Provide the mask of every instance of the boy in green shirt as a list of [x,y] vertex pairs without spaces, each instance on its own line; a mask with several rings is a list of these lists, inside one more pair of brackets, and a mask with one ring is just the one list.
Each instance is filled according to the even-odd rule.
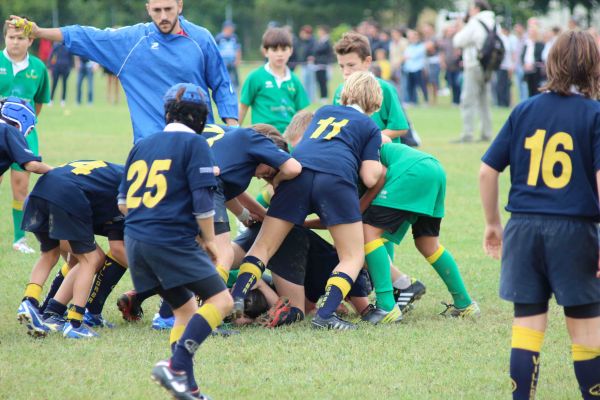
[[[0,97],[15,96],[24,100],[35,106],[36,114],[39,115],[43,103],[48,103],[50,99],[50,91],[48,73],[46,67],[42,61],[36,57],[29,54],[28,50],[34,41],[21,30],[16,29],[5,22],[3,29],[3,34],[6,46],[0,55]],[[29,174],[15,163],[11,167],[11,183],[13,195],[13,211],[14,237],[13,248],[23,253],[34,253],[33,249],[26,243],[25,234],[21,227],[21,223],[23,216],[23,203],[28,193]],[[29,147],[35,155],[39,155],[39,150],[37,132],[35,128],[26,138]]]
[[250,73],[246,79],[241,91],[239,123],[242,124],[248,110],[252,107],[252,124],[265,123],[274,126],[283,133],[295,114],[310,104],[305,90],[297,76],[287,67],[287,63],[292,53],[292,38],[290,33],[282,28],[270,28],[264,34],[262,40],[262,49],[264,56],[269,60],[266,64]]
[[399,143],[386,143],[381,148],[381,162],[387,170],[376,186],[370,189],[365,196],[374,199],[363,215],[366,263],[373,282],[378,305],[362,318],[372,323],[387,322],[388,314],[393,314],[395,304],[388,255],[382,237],[399,245],[411,225],[415,246],[433,267],[445,284],[453,298],[454,304],[445,304],[447,308],[442,315],[458,318],[477,318],[481,314],[478,305],[469,296],[457,265],[451,253],[438,243],[441,221],[444,215],[444,205],[446,186],[446,175],[441,165],[433,156]]

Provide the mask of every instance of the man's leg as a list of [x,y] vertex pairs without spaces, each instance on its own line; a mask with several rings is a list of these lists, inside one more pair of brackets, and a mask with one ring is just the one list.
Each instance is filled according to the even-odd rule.
[[472,67],[464,69],[464,74],[463,87],[461,95],[461,101],[460,105],[463,122],[463,129],[461,139],[463,141],[472,141],[475,128],[474,123],[475,118],[478,111],[478,103],[479,99],[478,92],[477,67]]

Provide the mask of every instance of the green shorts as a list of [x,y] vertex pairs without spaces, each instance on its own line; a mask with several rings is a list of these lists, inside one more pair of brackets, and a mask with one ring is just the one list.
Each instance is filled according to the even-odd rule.
[[[26,137],[26,141],[30,150],[34,153],[35,156],[39,156],[39,147],[37,131],[35,129]],[[20,167],[17,163],[13,163],[12,165],[11,163],[11,170],[20,171],[26,171]]]
[[428,216],[436,218],[443,218],[446,187],[446,175],[440,163],[436,160],[432,158],[427,158],[415,163],[401,174],[393,174],[393,171],[388,171],[386,183],[372,204],[374,205],[407,211],[420,215]]

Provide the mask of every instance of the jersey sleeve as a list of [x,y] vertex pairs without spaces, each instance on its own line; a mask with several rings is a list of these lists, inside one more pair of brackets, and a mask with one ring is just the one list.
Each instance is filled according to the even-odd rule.
[[186,167],[186,174],[190,191],[194,191],[197,189],[208,187],[212,187],[217,185],[216,179],[214,173],[214,165],[212,153],[205,138],[198,136],[194,136],[194,140],[189,143],[188,150],[188,157]]
[[343,88],[343,84],[340,84],[337,88],[334,94],[332,104],[335,105],[340,105],[341,91],[342,93]]
[[373,122],[373,126],[371,129],[371,133],[368,141],[363,149],[361,156],[361,161],[368,161],[366,160],[379,161],[380,159],[380,150],[382,142],[381,136],[381,132],[377,126]]
[[382,108],[382,112],[385,108],[386,115],[380,114],[385,124],[384,129],[397,130],[405,130],[409,129],[409,125],[403,110],[396,90],[387,85],[382,87],[383,93],[383,100],[386,104]]
[[244,82],[241,92],[240,97],[240,102],[248,107],[253,105],[256,92],[254,83],[255,79],[254,78],[255,74],[251,73]]
[[41,157],[35,156],[33,152],[29,148],[25,139],[21,132],[15,128],[8,126],[4,126],[7,128],[6,135],[6,142],[9,153],[13,161],[23,167],[27,163],[33,161],[41,161]]
[[594,125],[593,136],[592,140],[593,152],[593,158],[594,168],[596,172],[600,171],[600,114],[597,114]]
[[482,158],[482,162],[486,164],[497,171],[502,172],[510,163],[510,153],[511,139],[513,127],[513,113],[511,115],[502,128]]
[[252,158],[259,163],[264,163],[274,168],[278,168],[292,157],[286,152],[277,147],[272,140],[259,133],[249,130],[250,134],[250,139],[248,147],[248,151]]
[[33,98],[35,104],[44,104],[49,103],[51,99],[50,96],[50,83],[48,71],[44,66],[43,71],[38,88]]
[[88,58],[96,62],[105,67],[113,73],[117,74],[129,54],[136,44],[140,42],[145,36],[142,31],[143,25],[138,25],[116,29],[109,28],[102,30],[92,27],[85,27],[77,25],[62,27],[61,31],[63,35],[65,46],[74,54]]

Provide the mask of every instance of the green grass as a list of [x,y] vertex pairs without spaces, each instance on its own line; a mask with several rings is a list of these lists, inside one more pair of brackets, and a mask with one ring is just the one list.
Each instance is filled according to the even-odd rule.
[[[408,239],[398,250],[395,261],[400,268],[424,281],[428,288],[427,294],[401,325],[380,327],[361,326],[356,332],[313,332],[307,323],[275,331],[253,328],[244,329],[241,335],[227,339],[209,337],[196,356],[197,377],[204,391],[217,399],[499,399],[509,397],[508,364],[510,341],[511,306],[497,298],[499,263],[484,257],[481,247],[483,220],[478,193],[477,176],[480,158],[487,146],[481,144],[457,145],[448,143],[461,132],[460,112],[447,104],[430,108],[411,108],[408,112],[424,141],[423,149],[439,158],[448,174],[447,213],[442,226],[441,242],[456,256],[469,290],[481,306],[482,318],[476,322],[446,320],[436,315],[444,308],[438,302],[452,300],[440,280]],[[0,187],[0,325],[0,399],[151,399],[168,397],[148,379],[154,362],[169,355],[168,334],[152,332],[149,322],[157,306],[156,298],[145,302],[146,319],[134,325],[124,323],[114,305],[117,295],[132,287],[129,275],[124,276],[107,303],[104,316],[118,325],[115,330],[103,330],[98,340],[79,342],[66,341],[56,335],[37,341],[29,338],[15,320],[16,310],[36,256],[25,256],[11,251],[12,231],[8,177]],[[42,151],[46,161],[54,165],[77,159],[101,159],[123,163],[132,142],[127,108],[123,105],[111,106],[104,101],[103,79],[97,79],[98,100],[93,107],[75,107],[71,101],[65,109],[56,106],[44,109],[39,124]],[[538,399],[578,399],[578,391],[571,364],[569,342],[560,311],[552,307],[550,327],[545,340]],[[494,109],[494,127],[498,130],[509,112]],[[502,202],[506,200],[507,180],[503,176]]]

